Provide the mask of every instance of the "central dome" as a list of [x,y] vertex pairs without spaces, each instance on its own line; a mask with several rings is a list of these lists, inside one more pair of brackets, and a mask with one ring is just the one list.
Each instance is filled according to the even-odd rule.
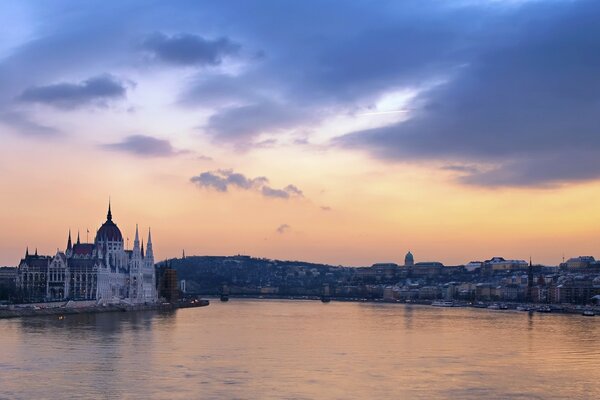
[[96,237],[96,241],[122,241],[123,239],[122,235],[120,230],[114,222],[107,220],[100,228],[97,233]]
[[110,202],[107,216],[107,220],[100,228],[97,232],[96,238],[96,242],[101,241],[124,241],[120,230],[116,224],[112,220],[112,216]]

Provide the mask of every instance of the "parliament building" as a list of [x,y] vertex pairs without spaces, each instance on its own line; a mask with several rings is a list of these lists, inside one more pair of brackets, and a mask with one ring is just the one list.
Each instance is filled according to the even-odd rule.
[[152,240],[149,229],[145,251],[143,242],[140,242],[137,225],[132,249],[126,249],[121,231],[113,221],[111,207],[109,203],[107,218],[98,230],[93,243],[81,243],[78,235],[76,243],[72,243],[70,230],[65,251],[58,250],[54,256],[38,255],[37,250],[32,256],[27,249],[25,256],[19,263],[17,274],[17,284],[26,302],[77,300],[95,301],[99,304],[109,304],[114,303],[137,304],[152,303],[157,301],[156,281]]

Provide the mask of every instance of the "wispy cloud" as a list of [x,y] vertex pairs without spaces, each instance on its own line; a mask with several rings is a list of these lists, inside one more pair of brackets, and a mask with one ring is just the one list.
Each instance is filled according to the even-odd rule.
[[242,174],[229,169],[221,169],[217,170],[203,172],[198,175],[191,178],[190,181],[200,187],[215,190],[219,192],[228,192],[229,188],[234,187],[239,189],[256,191],[265,197],[286,199],[303,197],[303,192],[294,185],[288,185],[282,189],[273,188],[269,184],[269,180],[265,177],[249,178]]
[[48,126],[40,124],[34,121],[27,115],[21,112],[9,111],[0,114],[0,123],[8,126],[14,129],[17,134],[25,136],[52,137],[61,133],[58,129]]
[[106,106],[109,101],[124,98],[127,90],[126,86],[124,82],[110,75],[106,74],[90,78],[84,81],[77,83],[69,83],[65,82],[41,86],[31,87],[27,89],[18,97],[20,101],[27,102],[40,103],[64,109],[75,108],[92,105],[99,106]]
[[155,137],[143,135],[132,135],[125,138],[120,142],[101,145],[104,149],[123,152],[143,157],[166,157],[178,155],[187,152],[182,150],[176,150],[168,140],[155,138]]
[[281,224],[276,230],[277,233],[280,234],[284,234],[290,231],[291,230],[291,226],[287,224]]
[[152,57],[164,62],[179,65],[219,65],[222,61],[223,57],[235,54],[240,50],[241,46],[225,37],[214,39],[208,39],[194,34],[184,33],[168,36],[163,33],[157,32],[145,38],[141,44],[142,49],[150,53]]

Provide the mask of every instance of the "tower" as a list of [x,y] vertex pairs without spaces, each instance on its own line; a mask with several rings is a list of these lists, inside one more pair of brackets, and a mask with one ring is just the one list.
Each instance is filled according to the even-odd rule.
[[411,252],[409,251],[406,255],[405,257],[404,264],[407,267],[412,267],[414,264],[414,258]]
[[526,301],[528,302],[532,302],[533,300],[533,269],[531,257],[530,258],[528,269],[528,277],[527,288]]
[[66,250],[68,252],[70,252],[72,249],[71,230],[69,229],[67,245]]
[[153,252],[152,241],[151,234],[151,230],[149,227],[148,235],[146,251],[146,257],[148,258],[154,259]]

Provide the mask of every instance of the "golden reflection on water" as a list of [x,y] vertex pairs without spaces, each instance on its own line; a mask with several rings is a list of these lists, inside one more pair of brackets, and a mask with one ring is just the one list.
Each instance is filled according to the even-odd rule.
[[212,301],[210,307],[180,310],[175,313],[120,313],[67,316],[62,320],[47,317],[0,321],[0,398],[61,398],[270,399],[467,398],[600,398],[600,378],[599,359],[600,317],[588,318],[577,316],[535,314],[456,308],[441,308],[384,304],[293,301],[241,300],[233,299],[227,303]]

